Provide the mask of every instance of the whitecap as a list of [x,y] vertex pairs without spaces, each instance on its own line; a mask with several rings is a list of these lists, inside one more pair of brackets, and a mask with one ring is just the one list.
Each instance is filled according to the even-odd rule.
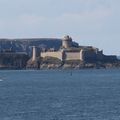
[[1,82],[4,80],[0,79],[0,83]]

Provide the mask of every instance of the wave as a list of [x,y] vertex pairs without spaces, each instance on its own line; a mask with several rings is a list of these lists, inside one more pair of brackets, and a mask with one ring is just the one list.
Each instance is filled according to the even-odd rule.
[[1,82],[4,80],[0,79],[0,83]]

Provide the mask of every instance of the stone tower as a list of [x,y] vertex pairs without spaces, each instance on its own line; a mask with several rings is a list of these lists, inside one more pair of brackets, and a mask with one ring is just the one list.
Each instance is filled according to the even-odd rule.
[[32,57],[32,61],[35,61],[36,59],[36,48],[37,47],[33,46],[33,50]]
[[62,47],[64,48],[68,48],[72,47],[72,38],[67,35],[67,36],[64,37],[62,41]]
[[80,51],[80,60],[83,61],[84,61],[84,50],[82,48]]

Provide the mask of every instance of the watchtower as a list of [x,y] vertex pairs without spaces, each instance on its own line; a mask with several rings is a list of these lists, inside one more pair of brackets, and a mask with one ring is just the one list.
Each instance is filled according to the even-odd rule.
[[67,35],[68,36],[64,36],[64,38],[62,40],[62,47],[64,48],[68,48],[72,47],[72,38]]

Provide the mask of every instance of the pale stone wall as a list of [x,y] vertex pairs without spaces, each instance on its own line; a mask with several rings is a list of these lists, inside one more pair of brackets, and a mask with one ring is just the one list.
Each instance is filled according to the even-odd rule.
[[62,43],[62,47],[64,48],[68,48],[69,46],[68,41],[63,40]]
[[81,56],[80,58],[80,52],[65,52],[66,60],[80,60]]
[[64,48],[68,48],[72,46],[72,41],[68,40],[63,40],[62,43],[62,47]]
[[[44,57],[54,57],[60,59],[60,60],[63,60],[63,56],[64,56],[64,60],[81,60],[82,61],[83,60],[83,52],[65,52],[63,53],[62,51],[58,51],[58,52],[43,52],[41,53],[41,57],[45,58]],[[64,54],[64,55],[63,55]]]
[[33,46],[33,52],[32,57],[32,61],[35,61],[36,59],[36,48],[37,47]]
[[61,51],[57,51],[59,52],[43,52],[41,53],[41,57],[44,57],[42,58],[47,57],[54,57],[59,59],[62,60],[62,56],[63,56]]
[[84,53],[83,49],[81,49],[80,54],[80,60],[83,61],[84,61]]

